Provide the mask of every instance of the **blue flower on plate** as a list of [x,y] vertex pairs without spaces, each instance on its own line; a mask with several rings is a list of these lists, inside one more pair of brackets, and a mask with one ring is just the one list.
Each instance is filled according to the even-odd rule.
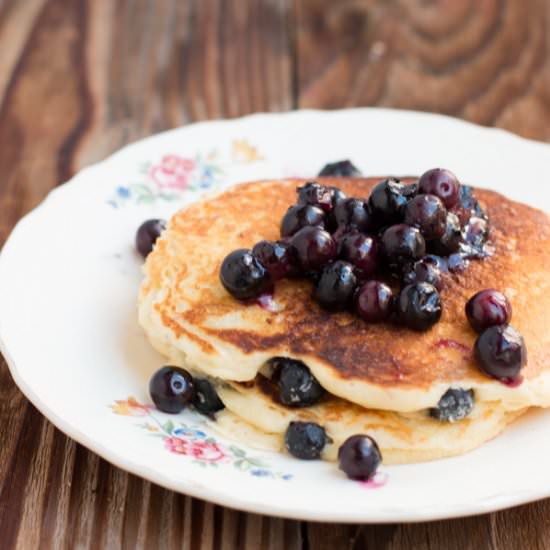
[[286,475],[282,475],[281,478],[282,479],[286,481],[293,479],[293,475],[291,474],[284,474]]
[[116,194],[121,198],[125,199],[129,197],[130,195],[130,191],[128,187],[120,186],[116,188]]
[[258,477],[269,477],[271,476],[271,472],[270,474],[269,470],[257,468],[256,469],[252,469],[250,473],[255,476]]
[[177,427],[172,430],[172,435],[176,437],[185,438],[185,437],[189,438],[190,437],[200,439],[205,439],[207,436],[207,434],[197,429],[185,427]]

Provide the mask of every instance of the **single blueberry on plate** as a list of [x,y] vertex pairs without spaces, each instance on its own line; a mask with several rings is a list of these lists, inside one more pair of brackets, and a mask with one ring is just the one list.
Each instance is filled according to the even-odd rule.
[[375,474],[382,460],[382,455],[376,441],[372,438],[366,435],[359,434],[350,437],[339,447],[338,456],[339,468],[351,479],[365,481],[371,479]]
[[208,416],[213,416],[215,412],[224,409],[224,405],[210,381],[206,379],[194,378],[194,387],[195,389],[192,404],[197,411]]
[[292,421],[289,425],[285,434],[285,445],[289,453],[295,457],[304,460],[314,460],[320,458],[322,452],[327,442],[327,436],[324,428],[317,424],[312,422]]
[[162,412],[174,414],[181,412],[192,400],[194,395],[194,384],[193,379],[190,373],[184,369],[173,366],[165,366],[154,373],[149,382],[149,392],[152,400],[156,407]]
[[352,177],[361,177],[362,175],[360,171],[355,167],[351,161],[346,159],[346,160],[337,161],[335,162],[326,164],[319,173],[318,176],[329,176]]
[[137,250],[143,258],[146,258],[150,252],[151,252],[156,241],[166,226],[166,222],[162,219],[149,219],[141,224],[136,233],[136,240],[135,245]]

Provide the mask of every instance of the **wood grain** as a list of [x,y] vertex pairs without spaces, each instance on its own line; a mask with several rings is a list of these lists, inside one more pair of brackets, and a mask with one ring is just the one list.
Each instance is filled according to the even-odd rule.
[[[15,222],[54,187],[82,167],[106,156],[124,144],[160,130],[208,118],[234,117],[257,111],[282,111],[298,107],[334,108],[359,105],[378,105],[434,111],[512,130],[524,136],[550,141],[550,4],[545,0],[203,0],[0,0],[0,242],[4,241]],[[405,549],[550,548],[550,500],[476,518],[412,525],[351,525],[307,524],[232,511],[162,489],[113,467],[63,435],[39,414],[18,391],[2,361],[0,375],[0,548],[182,548],[192,550]]]

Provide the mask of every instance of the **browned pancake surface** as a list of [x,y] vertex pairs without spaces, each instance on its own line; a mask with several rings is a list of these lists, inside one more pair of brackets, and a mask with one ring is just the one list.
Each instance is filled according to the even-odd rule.
[[[327,313],[311,299],[312,284],[305,280],[286,280],[276,283],[275,301],[285,307],[282,312],[275,314],[255,306],[242,305],[222,289],[218,274],[224,255],[237,248],[251,248],[258,240],[279,238],[280,221],[289,206],[296,201],[296,186],[302,184],[300,180],[285,181],[243,184],[199,205],[194,205],[179,212],[170,223],[171,246],[178,252],[177,283],[157,310],[176,336],[185,335],[201,345],[204,353],[215,353],[208,337],[229,343],[244,354],[287,348],[291,354],[316,357],[333,370],[333,376],[349,379],[357,378],[380,386],[422,388],[439,381],[466,379],[482,382],[487,379],[476,367],[471,354],[476,335],[467,323],[464,311],[465,303],[474,293],[486,288],[497,288],[508,296],[513,306],[512,324],[525,338],[528,350],[528,365],[523,372],[524,377],[533,378],[548,366],[550,339],[548,324],[550,317],[550,225],[548,217],[541,211],[509,200],[495,192],[478,189],[473,192],[489,216],[491,224],[491,241],[495,247],[495,254],[485,260],[473,260],[462,274],[445,274],[442,293],[443,314],[440,322],[427,332],[417,332],[391,324],[367,324],[352,313]],[[378,179],[323,178],[324,183],[342,188],[348,196],[366,197]],[[237,328],[212,326],[211,319],[229,314],[242,308],[254,310],[255,327]],[[160,284],[160,273],[168,259],[168,243],[161,239],[148,265],[151,287]],[[192,290],[185,287],[187,274],[198,266],[201,270],[200,278],[195,277]],[[191,335],[175,318],[183,319],[209,337]],[[175,315],[177,302],[183,298],[192,307]],[[209,244],[215,241],[217,248],[213,254],[209,254]],[[192,250],[186,240],[191,234],[194,240]],[[200,256],[209,256],[209,261],[201,263]]]

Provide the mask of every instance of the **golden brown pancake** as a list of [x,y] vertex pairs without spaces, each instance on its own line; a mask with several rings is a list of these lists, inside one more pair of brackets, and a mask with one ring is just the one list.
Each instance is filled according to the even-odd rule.
[[[278,239],[280,221],[287,209],[296,199],[295,190],[302,180],[256,182],[239,185],[219,195],[191,205],[174,216],[145,264],[145,278],[140,295],[140,321],[154,346],[173,361],[217,379],[236,381],[252,380],[265,362],[276,355],[302,360],[330,393],[365,407],[404,412],[418,411],[435,406],[449,387],[474,388],[477,402],[499,402],[503,410],[512,411],[531,406],[548,406],[550,402],[550,375],[548,371],[550,348],[550,255],[550,223],[546,214],[528,206],[514,202],[494,192],[478,189],[473,192],[489,216],[495,254],[485,260],[472,260],[463,274],[444,274],[444,287],[441,292],[443,311],[441,321],[428,331],[421,333],[387,323],[367,324],[352,313],[327,313],[311,299],[312,284],[305,280],[285,280],[276,283],[272,312],[257,305],[246,305],[229,295],[219,281],[219,265],[229,252],[238,248],[249,248],[262,239]],[[522,370],[523,383],[517,387],[510,387],[483,374],[476,365],[471,353],[476,335],[467,322],[464,310],[465,303],[475,292],[494,287],[507,295],[513,306],[512,324],[524,337],[528,352],[528,365]],[[325,184],[340,186],[349,196],[366,197],[378,179],[320,178]]]

